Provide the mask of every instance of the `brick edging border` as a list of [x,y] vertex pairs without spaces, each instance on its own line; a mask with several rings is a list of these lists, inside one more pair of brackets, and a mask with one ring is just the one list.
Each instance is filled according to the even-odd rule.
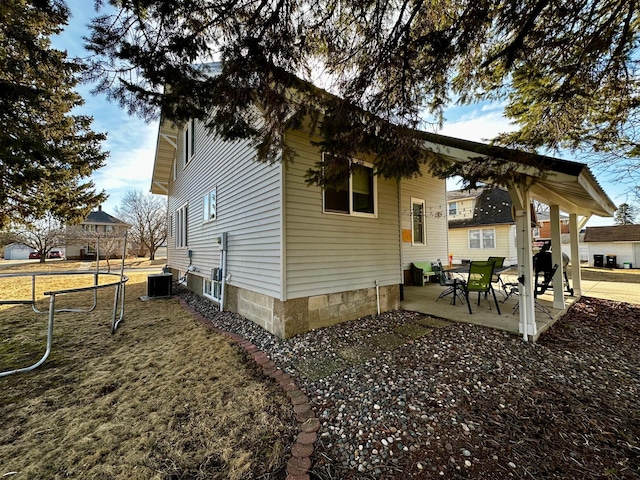
[[320,427],[320,423],[312,409],[308,398],[299,388],[291,376],[283,371],[263,352],[248,340],[237,334],[226,331],[214,326],[211,321],[198,312],[181,297],[178,297],[181,306],[197,320],[207,328],[232,340],[245,350],[247,354],[251,357],[262,370],[265,375],[276,381],[290,400],[299,426],[299,432],[291,449],[292,456],[287,463],[287,476],[285,480],[310,480],[308,472],[312,463],[310,458],[314,451],[314,445],[317,440],[317,433]]

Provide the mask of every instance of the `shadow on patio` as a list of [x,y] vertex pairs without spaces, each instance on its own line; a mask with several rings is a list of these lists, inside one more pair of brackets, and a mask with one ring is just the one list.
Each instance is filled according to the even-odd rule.
[[[519,310],[514,310],[518,301],[517,295],[511,295],[505,302],[505,293],[496,289],[496,295],[502,315],[498,315],[493,299],[490,294],[485,301],[483,297],[479,307],[477,303],[478,294],[470,294],[471,307],[473,314],[469,314],[466,303],[457,299],[455,305],[451,304],[452,296],[448,295],[436,302],[437,298],[445,288],[436,283],[428,283],[422,287],[404,286],[404,299],[401,303],[401,309],[418,312],[452,321],[469,323],[507,331],[513,334],[519,335]],[[560,317],[564,314],[567,310],[553,309],[553,292],[551,288],[546,294],[538,296],[536,300],[536,318],[537,334],[534,341]],[[578,297],[570,297],[565,292],[565,303],[567,308],[577,301]],[[546,308],[550,314],[545,313],[542,307]]]

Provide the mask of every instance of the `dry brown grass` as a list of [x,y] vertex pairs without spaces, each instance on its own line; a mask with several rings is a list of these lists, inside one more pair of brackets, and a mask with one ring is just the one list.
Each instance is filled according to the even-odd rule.
[[[132,273],[127,288],[126,316],[115,336],[110,334],[113,289],[100,291],[97,310],[89,314],[59,313],[56,317],[52,355],[42,366],[32,372],[0,378],[0,477],[13,472],[8,478],[177,479],[222,478],[284,478],[285,451],[293,439],[295,422],[285,396],[273,383],[256,375],[254,367],[230,341],[202,327],[172,299],[143,302],[137,298],[146,293],[146,273]],[[38,360],[44,351],[46,315],[35,315],[28,306],[0,306],[0,370],[29,365]],[[76,293],[65,300],[70,304],[90,303],[88,293]],[[46,281],[73,283],[73,278],[43,277],[41,290],[60,287],[48,285]],[[11,285],[2,284],[2,297],[12,296]]]

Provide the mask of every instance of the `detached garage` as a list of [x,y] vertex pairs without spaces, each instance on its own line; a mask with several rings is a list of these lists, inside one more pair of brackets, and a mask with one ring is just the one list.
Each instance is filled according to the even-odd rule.
[[584,242],[588,247],[590,265],[598,267],[623,268],[640,268],[640,225],[616,225],[618,226],[594,227],[587,227],[584,238]]
[[12,243],[4,247],[4,260],[24,260],[28,259],[31,248],[22,244]]

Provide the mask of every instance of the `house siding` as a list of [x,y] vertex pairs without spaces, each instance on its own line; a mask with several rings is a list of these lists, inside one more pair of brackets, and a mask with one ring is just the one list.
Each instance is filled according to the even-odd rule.
[[[402,244],[402,266],[403,270],[409,269],[412,262],[421,261],[435,261],[440,258],[443,263],[447,262],[448,249],[447,226],[447,216],[446,185],[445,181],[426,174],[414,179],[403,179],[400,184],[401,198],[400,214],[401,218],[401,227],[404,232]],[[410,234],[412,227],[411,198],[425,200],[426,245],[412,245]]]
[[[447,206],[446,214],[448,215],[448,219],[451,220],[469,219],[473,217],[475,205],[475,198],[465,198],[457,200],[452,200],[447,202]],[[451,203],[456,203],[457,209],[457,213],[454,215],[449,215],[449,211],[448,206]]]
[[[460,263],[463,259],[476,260],[485,260],[490,256],[505,256],[506,262],[516,263],[517,255],[515,243],[515,225],[488,225],[484,226],[476,226],[468,228],[449,228],[449,249],[454,257],[454,263]],[[495,228],[496,249],[470,249],[468,245],[468,230],[483,229]]]
[[[281,197],[281,168],[279,164],[269,165],[256,162],[254,149],[245,141],[228,142],[205,132],[203,122],[196,122],[195,135],[195,154],[183,169],[183,142],[178,140],[176,181],[170,178],[168,211],[170,215],[188,203],[188,227],[187,248],[175,248],[175,217],[168,242],[167,261],[170,267],[184,273],[191,264],[195,269],[194,275],[210,278],[212,268],[220,267],[220,248],[216,240],[223,232],[227,232],[227,272],[230,276],[230,285],[278,298],[281,292],[280,272],[281,268],[281,217],[280,213]],[[203,196],[215,187],[217,195],[217,215],[214,221],[203,223]],[[181,129],[177,139],[182,139],[184,133]],[[187,251],[193,252],[190,260]]]
[[311,145],[307,133],[293,132],[287,135],[288,144],[295,149],[297,156],[285,171],[286,251],[286,299],[291,299],[372,288],[377,280],[380,285],[398,285],[401,281],[400,227],[398,217],[398,189],[396,181],[377,178],[377,218],[371,218],[323,213],[323,199],[321,187],[307,185],[304,180],[305,173],[320,159],[321,151]]
[[618,268],[623,268],[624,263],[630,263],[633,268],[640,268],[640,242],[586,242],[588,249],[588,261],[590,266],[594,266],[594,255],[604,255],[604,266],[607,261],[606,256],[615,255]]

